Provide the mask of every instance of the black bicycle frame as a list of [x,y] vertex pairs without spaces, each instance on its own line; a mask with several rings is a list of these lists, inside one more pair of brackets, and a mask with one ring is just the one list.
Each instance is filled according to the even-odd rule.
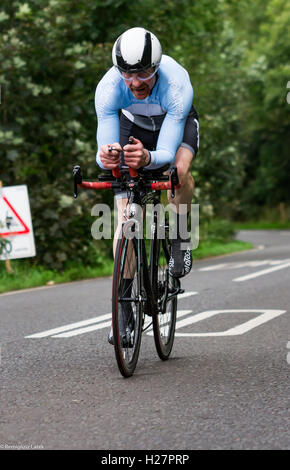
[[[158,315],[158,308],[156,298],[156,292],[153,291],[151,281],[150,270],[148,264],[146,253],[145,241],[142,232],[143,226],[141,225],[142,228],[138,227],[136,231],[137,239],[137,250],[140,255],[140,272],[142,273],[143,277],[141,284],[145,287],[147,305],[145,309],[146,314],[150,316],[154,315]],[[145,202],[153,196],[146,195],[141,198],[140,193],[132,189],[129,195],[129,200],[128,204],[138,204],[142,209],[145,205]],[[154,205],[160,202],[160,193],[158,196],[154,196],[153,201]],[[139,222],[135,222],[135,226]]]

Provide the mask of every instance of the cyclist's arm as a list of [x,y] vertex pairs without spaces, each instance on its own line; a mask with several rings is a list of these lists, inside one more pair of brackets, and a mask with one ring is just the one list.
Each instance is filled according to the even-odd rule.
[[198,152],[199,148],[199,117],[197,111],[193,105],[192,108],[192,113],[194,121],[194,126],[193,130],[195,145],[193,149],[194,151],[194,155],[195,157]]
[[168,163],[173,163],[178,149],[182,141],[185,123],[192,104],[193,96],[193,89],[188,78],[183,86],[179,86],[175,83],[171,83],[166,97],[167,101],[166,106],[168,110],[161,127],[157,143],[156,151],[151,151],[151,163],[145,168],[152,169],[163,166]]
[[111,115],[103,119],[99,119],[98,127],[97,132],[97,136],[98,150],[96,158],[97,164],[104,170],[104,166],[100,158],[100,153],[101,147],[108,144],[112,144],[116,142],[119,142],[120,138],[119,123],[119,117],[117,112],[116,115]]
[[171,116],[167,114],[161,127],[157,143],[156,151],[151,151],[151,164],[146,167],[152,169],[164,166],[168,163],[173,164],[178,148],[181,144],[183,135],[186,118],[184,118],[178,121],[174,120]]
[[97,163],[103,170],[104,168],[100,158],[100,150],[102,146],[120,141],[120,131],[119,116],[118,112],[121,101],[120,91],[118,85],[120,79],[113,69],[110,69],[97,86],[95,96],[95,107],[98,120],[97,135],[98,152],[96,157]]

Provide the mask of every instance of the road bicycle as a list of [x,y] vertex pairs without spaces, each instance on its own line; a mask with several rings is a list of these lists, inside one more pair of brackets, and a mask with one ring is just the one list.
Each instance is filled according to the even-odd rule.
[[[169,169],[169,165],[157,171],[136,170],[129,168],[106,171],[99,176],[99,182],[89,182],[83,181],[80,167],[76,165],[73,171],[74,177],[74,197],[77,197],[78,188],[98,190],[111,189],[120,189],[127,192],[128,198],[128,203],[124,213],[124,221],[119,236],[115,253],[112,288],[112,324],[113,342],[116,360],[121,374],[125,377],[130,377],[134,373],[139,355],[142,333],[153,327],[155,346],[160,359],[167,360],[172,350],[174,340],[177,308],[177,295],[184,292],[180,286],[180,281],[170,275],[168,264],[171,250],[171,243],[168,212],[160,216],[161,190],[171,190],[171,196],[175,197],[175,189],[178,185],[178,178],[176,166]],[[151,235],[148,241],[144,239],[144,223],[146,210],[148,203],[152,205]],[[141,217],[137,217],[138,208],[141,209]],[[164,174],[164,170],[168,170],[169,174]]]

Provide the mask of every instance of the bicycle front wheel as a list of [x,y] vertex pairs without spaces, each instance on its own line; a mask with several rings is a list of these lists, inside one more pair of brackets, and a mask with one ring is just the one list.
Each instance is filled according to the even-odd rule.
[[156,234],[152,241],[151,252],[151,280],[157,301],[158,307],[158,314],[153,316],[153,327],[155,346],[160,359],[167,360],[171,353],[174,341],[177,306],[177,300],[178,280],[174,279],[169,273],[169,269],[168,264],[170,256],[170,244],[168,224],[165,220],[165,238],[159,239]]
[[113,339],[116,359],[121,374],[125,377],[129,377],[133,374],[137,364],[141,342],[143,311],[143,302],[141,288],[140,262],[138,252],[138,243],[136,239],[128,239],[123,235],[118,241],[115,256],[113,280],[112,303],[112,317]]

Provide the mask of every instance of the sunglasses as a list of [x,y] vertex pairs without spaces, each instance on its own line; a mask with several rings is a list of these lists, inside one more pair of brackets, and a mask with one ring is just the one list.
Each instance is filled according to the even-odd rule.
[[146,71],[135,73],[120,72],[121,75],[123,79],[127,82],[132,82],[135,76],[137,75],[137,79],[141,81],[151,80],[150,79],[156,74],[157,70],[157,67],[152,73],[152,69],[148,71]]

